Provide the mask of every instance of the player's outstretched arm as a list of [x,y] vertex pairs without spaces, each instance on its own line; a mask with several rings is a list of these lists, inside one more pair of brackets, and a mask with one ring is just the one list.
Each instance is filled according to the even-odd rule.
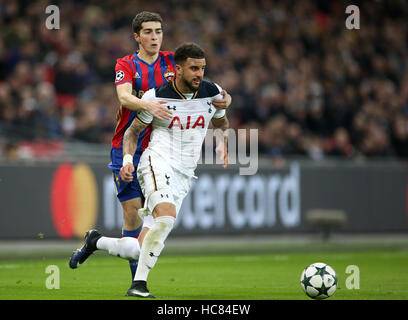
[[[229,121],[226,115],[223,117],[218,119],[216,118],[212,118],[212,122],[214,129],[221,129],[216,131],[216,140],[220,142],[217,145],[215,150],[216,152],[219,156],[222,161],[223,159],[223,168],[226,168],[228,164],[228,152],[227,148],[228,144],[228,135]],[[221,134],[220,136],[218,135]]]
[[160,120],[168,120],[172,118],[172,112],[162,105],[168,103],[165,101],[149,101],[140,99],[132,94],[132,84],[127,82],[116,86],[117,95],[120,102],[122,106],[131,110],[141,111],[145,110]]
[[222,89],[221,94],[223,97],[222,99],[214,99],[212,102],[215,108],[220,109],[226,109],[228,108],[232,101],[232,97],[225,91],[227,90],[223,90]]
[[126,131],[125,131],[123,139],[123,162],[122,167],[120,170],[120,176],[123,181],[128,182],[132,182],[133,178],[132,172],[133,173],[135,169],[133,163],[133,157],[136,151],[138,139],[141,132],[147,125],[143,123],[136,117]]

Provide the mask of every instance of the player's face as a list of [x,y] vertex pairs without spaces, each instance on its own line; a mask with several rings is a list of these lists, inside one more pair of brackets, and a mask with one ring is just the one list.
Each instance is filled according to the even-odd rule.
[[135,39],[138,43],[141,51],[145,51],[148,55],[154,55],[158,53],[161,47],[163,36],[162,27],[160,22],[153,21],[149,22],[142,22],[142,28],[138,34],[134,34]]
[[206,63],[205,59],[186,58],[188,59],[184,63],[180,68],[181,78],[185,86],[193,92],[198,90],[200,86],[203,79]]

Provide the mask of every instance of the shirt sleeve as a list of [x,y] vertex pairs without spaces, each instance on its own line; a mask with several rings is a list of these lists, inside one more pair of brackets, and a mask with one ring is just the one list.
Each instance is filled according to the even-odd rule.
[[[140,111],[138,111],[137,115],[136,115],[139,120],[145,124],[149,124],[153,121],[153,117],[148,111],[144,110]],[[155,94],[155,89],[150,89],[143,95],[141,99],[144,100],[149,101],[153,101],[156,99]]]
[[226,113],[225,109],[220,109],[222,110],[217,109],[214,114],[213,117],[213,118],[218,119],[223,118],[226,114]]
[[115,85],[118,85],[127,82],[132,83],[133,81],[133,71],[129,61],[123,60],[118,59],[115,68]]
[[[214,112],[213,118],[218,119],[223,118],[226,114],[226,110],[224,109],[216,109],[215,114]],[[218,94],[211,99],[221,99],[224,97],[221,95],[221,91],[223,90],[218,84],[214,83],[217,88],[218,88],[219,92],[219,94]]]

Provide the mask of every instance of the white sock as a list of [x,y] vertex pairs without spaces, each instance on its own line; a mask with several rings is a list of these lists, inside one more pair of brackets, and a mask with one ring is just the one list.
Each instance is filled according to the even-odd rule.
[[114,238],[106,237],[102,236],[97,242],[96,245],[98,249],[105,250],[109,252],[109,254],[120,257],[126,259],[138,259],[140,251],[140,247],[139,244],[138,239],[132,237]]
[[139,261],[134,280],[142,280],[147,281],[147,279],[149,272],[154,266],[160,254],[164,247],[164,243],[167,238],[173,227],[175,222],[175,218],[171,216],[161,216],[154,219],[154,223],[151,229],[147,232],[145,237],[143,241],[142,247],[140,252]]

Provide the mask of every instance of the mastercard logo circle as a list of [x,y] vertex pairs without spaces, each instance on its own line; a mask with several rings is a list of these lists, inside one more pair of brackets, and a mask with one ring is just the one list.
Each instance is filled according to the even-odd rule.
[[73,166],[67,163],[63,163],[57,167],[52,179],[51,186],[50,204],[53,223],[56,230],[60,237],[67,239],[71,238],[75,236],[82,238],[87,230],[93,228],[97,220],[98,204],[98,198],[97,185],[95,177],[89,166],[85,164],[78,164]]

